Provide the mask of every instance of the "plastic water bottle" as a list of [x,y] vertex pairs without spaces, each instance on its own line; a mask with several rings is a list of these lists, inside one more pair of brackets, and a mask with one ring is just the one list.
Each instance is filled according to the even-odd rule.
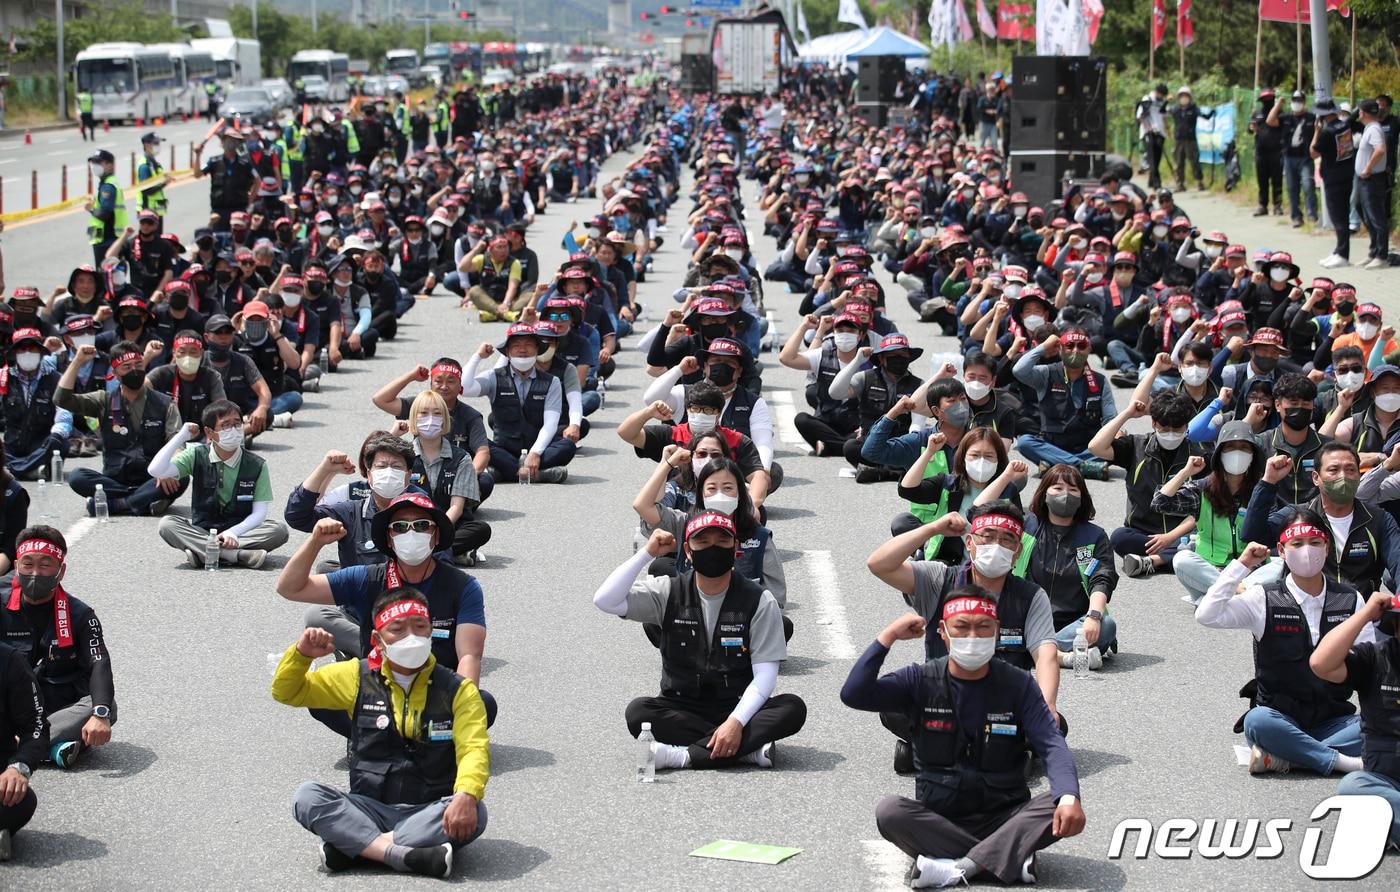
[[1073,672],[1075,678],[1088,678],[1089,666],[1088,641],[1081,627],[1076,634],[1073,644]]
[[52,516],[49,510],[49,492],[46,477],[46,470],[41,467],[38,474],[33,502],[37,508],[37,513],[40,518],[47,518]]
[[655,754],[653,750],[655,739],[651,730],[651,723],[645,721],[641,727],[641,731],[638,737],[639,755],[636,778],[639,783],[652,783],[655,779]]
[[64,483],[64,460],[62,454],[57,450],[51,451],[50,466],[50,471],[49,480],[56,486]]
[[[519,477],[519,485],[527,487],[531,485],[530,475],[528,473]],[[519,464],[522,469],[525,465],[528,454],[528,449],[522,449],[519,458]]]
[[107,497],[104,488],[102,484],[97,484],[93,496],[95,520],[100,523],[105,523],[109,522],[109,509]]
[[220,553],[220,548],[217,530],[210,528],[206,542],[204,556],[205,569],[212,572],[217,570]]

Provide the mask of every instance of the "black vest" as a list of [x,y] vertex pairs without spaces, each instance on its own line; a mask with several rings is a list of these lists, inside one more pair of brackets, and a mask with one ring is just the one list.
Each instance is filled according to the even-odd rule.
[[208,365],[202,364],[197,370],[193,381],[184,381],[177,370],[173,376],[171,386],[172,394],[183,422],[202,424],[203,410],[213,401],[212,392],[218,373]]
[[504,299],[508,290],[511,261],[507,261],[505,267],[499,272],[494,266],[489,256],[484,256],[477,283],[492,299],[498,302]]
[[1024,756],[1027,750],[1023,719],[1017,711],[1024,677],[1020,670],[995,658],[988,664],[989,674],[979,683],[985,695],[983,720],[974,729],[960,729],[945,657],[925,661],[921,671],[923,703],[914,723],[913,750],[916,773],[916,797],[935,812],[947,816],[997,813],[1031,798],[1023,773]]
[[[1025,626],[1031,600],[1038,587],[1034,583],[1007,573],[1000,595],[996,597],[999,629],[996,656],[1014,666],[1027,671],[1034,670],[1034,655],[1030,653],[1025,642]],[[934,616],[941,618],[943,607],[953,589],[970,581],[970,572],[966,563],[956,568],[950,568],[944,577],[943,587]],[[932,620],[927,625],[925,639],[926,659],[931,660],[947,656],[947,650],[937,630],[937,620]]]
[[1062,362],[1048,364],[1049,388],[1039,402],[1041,429],[1041,437],[1070,452],[1082,452],[1103,424],[1102,398],[1107,382],[1101,374],[1087,368],[1079,379],[1070,382]]
[[1393,639],[1382,641],[1379,637],[1375,644],[1375,659],[1374,672],[1369,689],[1359,692],[1360,714],[1363,748],[1363,759],[1365,770],[1378,773],[1390,778],[1400,780],[1400,645]]
[[8,370],[7,391],[3,397],[4,428],[4,441],[6,454],[12,458],[20,458],[34,451],[48,436],[55,420],[56,408],[53,399],[59,376],[57,372],[49,372],[38,377],[28,403],[24,397],[25,389],[16,368],[12,365]]
[[441,460],[436,485],[430,485],[425,461],[421,454],[416,456],[408,477],[408,483],[429,492],[434,504],[443,511],[447,511],[451,504],[452,490],[462,457],[451,444],[444,440],[440,456]]
[[[856,396],[862,429],[868,433],[881,416],[885,415],[900,397],[910,395],[923,383],[911,374],[905,374],[892,387],[881,368],[872,366],[864,377],[864,384]],[[905,414],[895,421],[895,431],[891,436],[899,436],[908,432],[912,416]]]
[[453,794],[457,763],[453,738],[453,701],[463,679],[441,665],[435,665],[428,680],[427,698],[412,740],[405,740],[398,729],[390,691],[382,675],[361,661],[359,694],[354,707],[349,759],[350,791],[387,804],[426,804]]
[[[1325,682],[1311,671],[1309,660],[1314,648],[1302,609],[1287,588],[1283,579],[1265,588],[1266,610],[1264,635],[1254,643],[1254,657],[1257,686],[1256,705],[1276,709],[1306,727],[1331,719],[1352,714],[1355,709],[1349,701],[1351,689],[1350,685]],[[1327,580],[1318,640],[1353,615],[1357,598],[1356,589]]]
[[263,458],[243,449],[230,501],[226,506],[219,503],[219,472],[215,469],[209,444],[194,445],[195,455],[193,468],[192,519],[194,524],[202,529],[214,529],[222,531],[238,524],[250,515],[254,504],[254,494],[264,463]]
[[146,387],[143,415],[139,420],[127,417],[127,408],[121,395],[118,382],[110,381],[107,386],[108,411],[100,430],[103,444],[103,475],[125,483],[138,484],[150,478],[145,468],[165,443],[165,417],[170,404],[170,397]]
[[537,370],[529,385],[524,406],[518,398],[514,380],[515,373],[511,367],[505,366],[495,370],[496,381],[495,396],[491,403],[492,409],[492,427],[497,444],[514,455],[534,444],[544,422],[545,403],[553,377]]
[[52,711],[71,704],[90,693],[91,672],[84,665],[88,631],[96,621],[92,608],[68,593],[70,620],[73,637],[71,646],[60,646],[53,619],[52,604],[46,606],[42,614],[45,618],[42,629],[31,628],[28,612],[22,607],[12,610],[0,604],[0,639],[24,654],[38,681],[48,709]]
[[[458,612],[458,598],[467,588],[472,580],[471,576],[451,564],[438,559],[427,589],[418,588],[428,600],[432,634],[432,654],[441,666],[455,667],[458,662],[455,641],[456,619]],[[366,603],[371,605],[386,588],[387,561],[367,566],[366,579]],[[361,653],[368,653],[371,647],[370,638],[372,623],[366,618],[361,619]],[[449,547],[449,542],[439,548]]]
[[219,374],[223,381],[226,398],[239,406],[240,410],[247,413],[257,406],[257,396],[252,386],[249,373],[249,367],[253,362],[237,350],[233,350],[223,367],[213,366],[214,370]]
[[705,617],[692,571],[671,578],[669,595],[662,624],[662,694],[666,696],[729,703],[738,701],[753,678],[751,651],[751,626],[762,592],[760,588],[736,572],[731,575],[731,582],[720,609],[713,636],[707,639]]
[[819,363],[816,371],[815,394],[815,406],[818,415],[830,423],[835,418],[842,426],[855,427],[856,414],[852,400],[837,400],[830,395],[830,385],[842,367],[834,341],[828,341],[822,345]]

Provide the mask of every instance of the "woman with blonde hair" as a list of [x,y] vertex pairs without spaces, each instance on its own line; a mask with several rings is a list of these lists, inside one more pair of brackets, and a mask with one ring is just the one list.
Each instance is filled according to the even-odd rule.
[[445,512],[454,525],[454,534],[450,549],[456,564],[475,567],[477,550],[491,538],[489,524],[475,519],[474,514],[481,501],[477,477],[470,453],[454,445],[450,438],[451,416],[443,396],[427,389],[415,397],[410,408],[408,420],[398,422],[397,433],[411,433],[415,459],[408,476],[409,485],[419,487],[430,495],[437,507]]

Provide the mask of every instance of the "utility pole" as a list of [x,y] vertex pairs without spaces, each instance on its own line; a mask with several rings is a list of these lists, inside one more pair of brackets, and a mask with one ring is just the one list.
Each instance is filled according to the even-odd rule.
[[259,39],[258,32],[258,0],[251,0],[251,19],[253,35],[253,39]]
[[316,0],[311,0],[311,26],[313,38],[317,36],[318,25],[317,4]]
[[63,0],[55,0],[56,28],[56,64],[57,68],[56,89],[59,119],[65,120],[69,118],[66,97],[66,73],[64,39],[64,15]]
[[[1325,0],[1310,0],[1310,24],[1314,74],[1314,95],[1315,101],[1332,97],[1332,77],[1326,17],[1327,13]],[[1356,13],[1353,9],[1352,13],[1354,25]]]
[[173,21],[178,19],[178,0],[170,0],[170,15]]

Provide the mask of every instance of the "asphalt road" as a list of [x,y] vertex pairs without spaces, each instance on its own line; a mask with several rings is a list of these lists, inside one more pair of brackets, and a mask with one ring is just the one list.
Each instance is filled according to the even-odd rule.
[[[631,552],[633,495],[651,470],[614,436],[615,424],[638,403],[647,380],[641,357],[629,349],[564,486],[499,487],[482,514],[495,528],[478,575],[486,592],[489,629],[483,683],[501,703],[493,735],[488,829],[461,857],[453,881],[520,889],[895,889],[907,862],[876,833],[872,805],[884,793],[912,794],[912,783],[891,772],[892,739],[873,716],[846,710],[836,696],[855,655],[903,608],[900,597],[866,572],[863,559],[887,536],[887,519],[903,509],[892,484],[861,486],[839,475],[843,461],[810,457],[790,426],[781,425],[778,455],[789,476],[770,502],[771,527],[785,563],[795,633],[778,688],[805,698],[810,718],[800,734],[779,746],[780,768],[669,774],[650,787],[633,782],[635,749],[621,718],[627,699],[658,689],[658,657],[637,628],[600,613],[590,604],[593,588]],[[16,890],[143,889],[430,888],[431,881],[363,871],[330,878],[318,873],[314,839],[291,819],[291,793],[307,778],[345,784],[344,745],[303,713],[275,704],[268,695],[269,661],[299,634],[302,611],[273,592],[280,554],[266,571],[194,571],[156,537],[153,519],[119,519],[101,526],[80,518],[79,499],[65,492],[46,500],[55,522],[75,540],[65,585],[100,612],[113,655],[120,711],[112,742],[69,774],[45,767],[35,777],[40,809],[0,874],[0,887]],[[1042,855],[1040,884],[1056,888],[1281,890],[1310,885],[1297,863],[1310,812],[1335,789],[1335,780],[1297,775],[1252,778],[1233,762],[1231,725],[1244,708],[1235,691],[1251,675],[1249,635],[1200,629],[1169,576],[1122,582],[1111,606],[1120,623],[1121,655],[1087,681],[1064,678],[1060,700],[1082,781],[1088,829]],[[271,465],[277,506],[329,448],[353,450],[367,431],[388,421],[368,401],[382,381],[439,354],[465,356],[503,333],[441,297],[421,301],[406,317],[401,336],[370,363],[348,363],[308,400],[293,430],[273,432],[258,448]],[[1277,860],[1106,859],[1114,827],[1126,818],[1287,818],[1294,823]],[[4,238],[7,279],[48,290],[88,255],[80,220],[69,214],[10,229]],[[1316,242],[1245,217],[1226,202],[1187,194],[1179,198],[1205,228],[1222,228],[1252,245],[1295,245],[1311,275]],[[687,852],[720,838],[801,847],[801,855],[773,867],[694,859]],[[684,255],[666,245],[642,294],[648,324],[657,324],[684,269]],[[530,234],[546,265],[558,260],[557,240],[569,221],[594,211],[591,205],[550,209]],[[187,234],[206,213],[202,185],[171,189],[172,228]],[[765,381],[770,401],[801,403],[802,375],[782,368],[769,353]],[[1111,528],[1125,513],[1122,479],[1090,484],[1102,524]],[[890,312],[918,344],[934,352],[951,348],[894,298]],[[790,333],[797,300],[770,287],[768,305]],[[1400,301],[1357,273],[1363,293],[1395,313]],[[1400,873],[1390,861],[1364,883],[1394,886]],[[892,667],[920,659],[918,647],[902,643],[888,663]],[[772,257],[772,243],[761,239],[760,262]]]

